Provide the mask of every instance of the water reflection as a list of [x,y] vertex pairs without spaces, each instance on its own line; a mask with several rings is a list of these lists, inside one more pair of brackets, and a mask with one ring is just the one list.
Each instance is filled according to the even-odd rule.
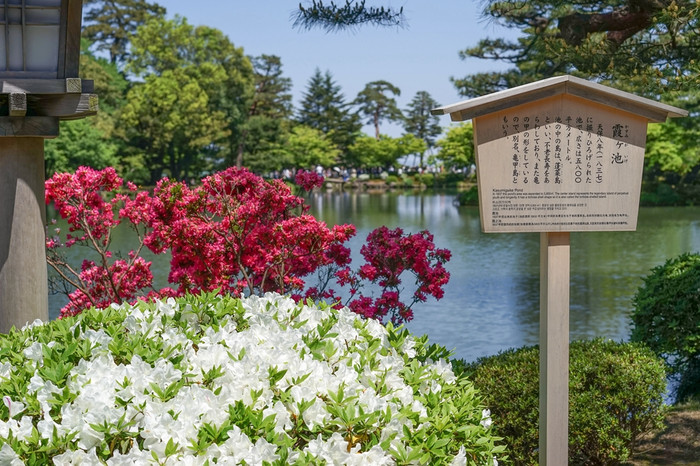
[[[355,264],[360,261],[359,250],[369,232],[379,226],[400,227],[409,233],[427,229],[434,234],[436,246],[451,249],[453,256],[447,267],[452,276],[441,301],[431,301],[415,308],[415,319],[407,327],[419,334],[428,334],[431,340],[454,350],[457,356],[470,360],[509,348],[537,343],[539,334],[539,234],[482,234],[480,228],[478,208],[455,206],[452,194],[413,194],[321,193],[308,198],[312,213],[329,224],[351,223],[357,226],[358,234],[350,243]],[[700,252],[700,208],[652,208],[640,210],[638,230],[634,232],[577,233],[571,234],[571,339],[601,336],[619,340],[628,338],[631,300],[643,277],[653,267],[684,252]],[[168,258],[148,256],[154,261],[153,270],[157,286],[166,286]],[[116,247],[127,253],[132,240],[128,229],[117,230],[113,238]],[[50,316],[55,317],[63,303],[60,296],[50,296]],[[80,264],[85,251],[71,250],[73,263]]]

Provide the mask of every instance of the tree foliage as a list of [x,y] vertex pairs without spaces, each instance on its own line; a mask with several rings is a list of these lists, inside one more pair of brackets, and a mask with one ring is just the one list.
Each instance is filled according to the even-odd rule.
[[86,7],[84,15],[85,23],[83,30],[84,37],[94,43],[97,50],[108,52],[112,64],[121,64],[125,62],[129,54],[130,38],[135,34],[137,29],[153,17],[164,17],[166,12],[164,7],[146,0],[85,0]]
[[[571,342],[570,351],[568,465],[610,465],[624,463],[634,450],[640,437],[661,428],[665,412],[664,397],[666,382],[663,362],[645,346],[631,343],[597,340]],[[483,358],[466,366],[465,372],[471,375],[475,385],[485,396],[485,401],[495,420],[493,427],[497,434],[503,437],[508,446],[509,464],[526,466],[538,464],[539,448],[538,427],[539,407],[539,348],[535,346],[508,350],[497,355]]]
[[54,139],[47,139],[45,143],[45,169],[47,178],[58,172],[72,172],[81,166],[88,166],[101,169],[118,164],[117,152],[119,147],[115,142],[105,137],[104,133],[93,125],[91,119],[80,119],[78,120],[61,122],[59,136]]
[[[407,108],[404,112],[404,128],[406,132],[412,134],[425,142],[427,149],[431,149],[435,146],[436,138],[441,134],[442,130],[439,121],[439,117],[431,114],[431,110],[439,105],[430,95],[427,91],[418,91],[409,104]],[[420,160],[420,167],[424,166],[424,151],[421,155]]]
[[330,138],[318,129],[303,125],[296,125],[283,143],[276,152],[281,155],[283,160],[290,166],[309,169],[313,168],[319,165],[323,167],[329,167],[337,163],[340,152]]
[[366,6],[365,0],[346,0],[345,4],[339,5],[332,1],[324,4],[322,0],[312,0],[308,7],[300,3],[297,11],[294,16],[294,26],[307,29],[318,27],[330,31],[356,27],[360,25],[369,24],[379,26],[401,26],[405,20],[402,7],[397,9],[389,6],[371,7]]
[[323,73],[317,68],[308,82],[306,90],[303,94],[297,120],[301,124],[317,129],[328,136],[343,153],[351,145],[360,129],[359,117],[351,111],[350,106],[346,101],[341,89],[334,79],[329,70]]
[[700,70],[697,59],[700,49],[700,5],[696,2],[678,2],[670,0],[605,0],[566,2],[555,0],[524,1],[520,0],[492,0],[487,3],[484,13],[498,24],[519,30],[521,34],[515,41],[499,38],[482,40],[476,45],[461,52],[462,57],[477,57],[510,63],[514,67],[502,73],[481,73],[454,80],[456,86],[464,96],[482,95],[504,88],[560,74],[568,73],[610,82],[622,87],[654,97],[669,91],[686,91],[697,87],[700,82]]
[[[631,340],[645,343],[656,353],[664,358],[673,372],[682,376],[682,388],[695,395],[700,395],[700,254],[685,254],[668,260],[662,265],[654,268],[644,279],[643,285],[639,289],[634,297],[634,309],[631,316],[633,324]],[[689,378],[695,383],[687,383]]]
[[178,179],[196,175],[201,171],[212,167],[203,166],[202,154],[207,147],[228,136],[226,116],[222,111],[211,111],[209,107],[209,99],[197,80],[181,69],[166,70],[160,75],[148,75],[143,83],[132,87],[127,96],[127,103],[122,110],[121,123],[126,129],[126,135],[131,146],[140,150],[144,157],[150,170],[150,182],[154,183],[167,171],[171,177]]
[[676,124],[653,124],[648,124],[646,151],[646,169],[653,172],[672,172],[683,175],[689,172],[700,160],[700,149],[697,145],[697,139],[700,135],[697,131],[689,131]]
[[156,182],[165,169],[175,178],[200,175],[201,171],[211,171],[221,159],[233,160],[238,146],[239,128],[244,122],[250,97],[253,93],[253,71],[251,63],[241,48],[235,47],[221,31],[204,26],[193,27],[183,18],[177,17],[172,20],[156,18],[141,26],[132,40],[132,56],[127,68],[143,80],[134,84],[128,95],[129,99],[124,108],[121,123],[130,145],[137,147],[147,158],[151,173],[151,182]]
[[347,162],[349,162],[351,166],[369,168],[375,167],[388,168],[398,166],[398,159],[404,156],[416,153],[423,153],[427,149],[424,141],[411,134],[405,134],[397,139],[383,135],[381,135],[379,139],[364,135],[358,137],[350,148]]
[[[275,55],[263,55],[252,58],[255,85],[253,94],[248,105],[247,117],[244,123],[236,127],[238,144],[236,156],[236,166],[240,167],[245,165],[255,171],[268,168],[266,160],[272,146],[279,143],[283,137],[286,130],[285,122],[291,117],[292,113],[291,79],[283,76],[281,59]],[[273,170],[280,169],[268,167]]]
[[373,125],[376,139],[380,139],[380,122],[385,121],[400,122],[404,116],[398,107],[396,101],[392,96],[400,96],[400,89],[387,81],[381,80],[367,83],[363,90],[359,92],[353,103],[357,106],[360,114],[366,118],[365,123]]
[[475,163],[474,138],[474,133],[471,121],[453,126],[448,129],[444,137],[437,141],[439,151],[435,158],[443,164],[447,169],[460,169],[470,166]]

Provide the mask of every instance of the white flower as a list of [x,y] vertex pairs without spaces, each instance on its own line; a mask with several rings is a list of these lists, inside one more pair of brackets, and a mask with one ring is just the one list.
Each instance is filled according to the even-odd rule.
[[96,347],[107,349],[112,339],[102,328],[97,331],[92,329],[88,329],[82,334],[82,338],[90,340],[92,344],[98,346]]
[[43,321],[39,319],[35,319],[32,323],[27,322],[21,329],[21,331],[29,330],[29,329],[43,325],[45,325]]
[[[163,355],[138,352],[111,354],[110,345],[113,339],[103,328],[91,329],[83,323],[73,325],[70,334],[90,341],[95,347],[91,354],[73,366],[64,386],[72,395],[53,418],[49,401],[65,390],[35,373],[30,375],[25,392],[39,401],[42,416],[16,418],[25,410],[24,397],[3,397],[11,418],[0,422],[0,443],[10,435],[24,440],[32,434],[35,425],[39,435],[50,443],[56,430],[60,436],[74,432],[77,451],[68,451],[53,458],[56,465],[99,464],[95,451],[107,434],[92,426],[110,426],[114,434],[118,427],[140,437],[125,453],[115,452],[106,464],[116,466],[153,463],[154,455],[162,464],[175,465],[228,464],[273,462],[280,459],[279,447],[264,439],[290,437],[298,415],[310,430],[334,421],[336,408],[353,418],[363,413],[380,413],[370,428],[381,433],[380,442],[410,452],[410,447],[404,444],[404,430],[417,431],[430,428],[432,420],[425,405],[414,398],[414,390],[440,395],[455,378],[448,361],[426,362],[419,386],[410,386],[404,379],[407,359],[415,355],[417,342],[408,336],[399,350],[390,346],[387,329],[375,320],[362,320],[346,308],[339,311],[299,305],[287,297],[276,294],[242,299],[245,321],[239,326],[241,315],[218,317],[216,325],[210,324],[209,310],[171,298],[154,304],[112,305],[127,312],[122,326],[126,335],[147,334],[149,338],[162,343]],[[364,444],[364,436],[349,443],[340,432],[326,439],[320,435],[308,443],[305,451],[332,465],[372,465],[395,464],[392,456],[378,445]],[[235,415],[237,402],[265,417],[274,416],[268,433],[254,442],[234,423],[219,441],[198,452],[192,450],[205,423],[218,430]],[[24,362],[24,368],[38,367],[43,359],[42,343],[28,341],[22,355],[38,364]],[[0,451],[0,464],[10,464],[17,455],[5,444]],[[0,379],[12,377],[14,369],[9,362],[0,362]],[[304,452],[291,448],[286,461],[293,464]],[[451,464],[463,465],[466,457],[463,446]],[[491,426],[490,411],[483,410],[481,426]],[[333,326],[322,338],[318,327],[332,322]],[[172,320],[180,315],[188,325]],[[300,413],[299,404],[309,405]],[[280,376],[270,380],[272,372]],[[341,402],[335,399],[342,392]]]
[[14,369],[11,363],[7,362],[3,362],[5,363],[0,364],[0,379],[2,379],[9,380],[12,375]]
[[174,298],[170,297],[166,301],[156,300],[156,311],[165,315],[168,317],[174,317],[176,308],[176,302]]
[[25,404],[18,401],[14,401],[8,396],[4,396],[3,399],[4,404],[8,407],[9,413],[9,418],[11,419],[21,413],[25,410]]
[[38,342],[34,342],[28,347],[23,350],[23,355],[27,358],[34,361],[39,362],[43,360],[42,344]]
[[458,454],[454,457],[452,463],[451,461],[451,466],[466,466],[466,451],[464,446],[462,445],[459,450]]
[[25,440],[31,436],[34,427],[33,422],[31,417],[24,415],[21,419],[17,425],[16,423],[13,430],[13,434],[20,440]]
[[492,424],[491,414],[489,409],[483,409],[482,412],[482,419],[479,423],[486,429],[490,428]]
[[86,452],[82,450],[68,451],[60,455],[54,456],[53,461],[55,466],[96,466],[103,464],[96,455],[94,447]]
[[455,382],[456,378],[452,370],[452,366],[450,362],[443,359],[441,359],[432,365],[434,369],[436,374],[443,378],[445,382],[450,384]]
[[45,409],[43,419],[37,423],[37,429],[42,438],[51,439],[55,428],[60,435],[64,430],[63,427],[55,422],[50,415],[49,411]]
[[23,466],[24,462],[20,459],[18,455],[7,442],[0,449],[0,464],[10,466]]

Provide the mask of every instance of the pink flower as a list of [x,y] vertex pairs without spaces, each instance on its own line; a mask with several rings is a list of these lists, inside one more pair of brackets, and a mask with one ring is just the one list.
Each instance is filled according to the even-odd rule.
[[306,171],[299,169],[295,176],[295,183],[299,186],[305,191],[311,191],[315,188],[319,188],[323,186],[324,178],[323,176],[314,172],[310,171]]
[[[337,306],[343,304],[338,294],[328,286],[333,282],[346,289],[350,297],[345,304],[364,317],[404,322],[413,318],[411,306],[432,296],[439,300],[450,275],[442,265],[450,259],[449,251],[435,248],[432,236],[426,231],[416,234],[404,234],[401,229],[379,228],[370,233],[360,251],[366,262],[356,270],[350,269],[351,255],[345,243],[357,233],[353,225],[328,226],[310,215],[303,199],[292,194],[288,186],[279,180],[267,181],[242,168],[231,168],[204,178],[200,186],[193,188],[182,182],[162,178],[151,194],[123,181],[112,168],[99,171],[81,166],[74,174],[56,174],[46,182],[46,202],[53,202],[58,213],[69,222],[69,230],[62,244],[59,235],[46,239],[48,263],[76,287],[60,315],[73,315],[88,307],[106,308],[111,303],[210,291],[238,294],[260,294],[270,291],[293,294],[295,299],[325,299]],[[143,246],[158,254],[169,251],[171,258],[168,280],[175,286],[157,290],[152,289],[151,263],[140,257]],[[139,244],[125,256],[111,250],[111,231],[123,221],[136,233]],[[60,254],[60,248],[82,245],[96,253],[97,260],[84,262],[77,271]],[[314,173],[299,171],[296,182],[308,189],[320,186],[324,179]],[[415,282],[415,291],[407,304],[401,300],[402,281],[407,275]],[[381,289],[377,298],[362,294],[367,284]],[[319,276],[319,286],[305,289],[307,276]]]

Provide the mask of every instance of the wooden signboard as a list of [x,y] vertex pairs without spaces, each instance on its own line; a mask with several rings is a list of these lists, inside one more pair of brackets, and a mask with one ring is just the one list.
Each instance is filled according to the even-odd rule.
[[475,131],[476,161],[482,231],[487,232],[530,232],[627,231],[636,229],[646,138],[646,126],[649,121],[664,122],[668,116],[685,116],[686,111],[571,76],[559,76],[434,110],[435,114],[450,114],[454,121],[472,119]]
[[559,76],[433,110],[433,114],[449,114],[454,122],[473,119],[481,222],[483,232],[540,232],[540,427],[539,462],[541,466],[560,466],[568,463],[568,394],[570,231],[620,231],[636,229],[646,138],[647,122],[664,122],[667,118],[687,115],[686,111],[571,76]]
[[636,230],[646,135],[646,119],[629,113],[607,108],[571,95],[560,95],[477,118],[474,122],[481,221],[483,232],[519,232]]

